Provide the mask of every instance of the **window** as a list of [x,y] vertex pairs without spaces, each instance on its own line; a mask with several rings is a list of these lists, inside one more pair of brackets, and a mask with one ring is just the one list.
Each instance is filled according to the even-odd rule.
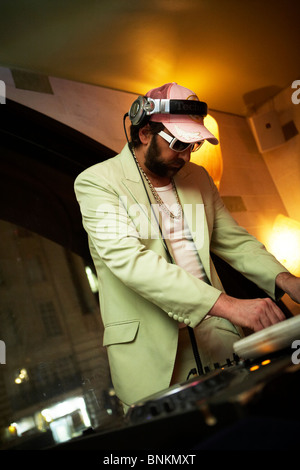
[[45,280],[46,278],[41,260],[39,256],[37,255],[32,255],[27,258],[25,262],[29,280],[31,282],[37,282]]
[[[29,434],[38,439],[41,431],[48,431],[50,438],[57,442],[58,437],[56,421],[47,423],[41,415],[47,409],[61,410],[65,414],[67,409],[70,416],[55,414],[59,426],[64,428],[62,434],[70,439],[89,426],[103,426],[107,420],[112,419],[106,411],[107,405],[102,398],[106,390],[111,388],[110,377],[106,353],[101,344],[103,332],[97,297],[92,291],[88,282],[85,269],[86,263],[82,258],[60,245],[33,232],[26,231],[26,236],[15,236],[18,231],[14,224],[0,220],[0,261],[2,278],[6,282],[1,286],[0,305],[0,340],[5,348],[6,358],[5,364],[0,364],[0,391],[2,406],[0,406],[0,434],[4,436],[4,445],[10,449]],[[80,414],[87,418],[76,426],[76,433],[70,424],[78,410],[68,406],[66,401],[66,393],[69,401],[73,397],[82,402]],[[19,420],[20,413],[24,416],[24,420]],[[36,448],[44,448],[40,442]]]
[[[74,178],[86,167],[114,155],[113,151],[78,132],[46,116],[10,100],[5,107],[5,118],[0,121],[1,184],[0,193],[0,340],[5,344],[6,364],[0,364],[0,448],[18,449],[25,445],[32,449],[40,449],[55,444],[64,436],[70,439],[87,427],[99,428],[112,427],[120,419],[108,415],[107,408],[102,399],[103,393],[111,388],[111,383],[106,353],[102,345],[103,328],[99,312],[98,295],[92,292],[84,268],[91,263],[86,236],[82,224],[79,207],[74,194]],[[89,419],[78,420],[79,415]]]
[[59,320],[58,320],[56,312],[55,307],[52,301],[46,301],[48,302],[41,303],[40,306],[40,310],[41,316],[47,335],[51,337],[55,336],[63,334],[62,333],[62,331]]

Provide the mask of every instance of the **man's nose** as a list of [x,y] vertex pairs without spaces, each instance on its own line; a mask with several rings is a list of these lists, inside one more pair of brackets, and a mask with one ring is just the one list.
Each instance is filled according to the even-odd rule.
[[187,149],[180,153],[180,157],[185,163],[190,161],[191,151],[190,152],[190,147],[187,148]]

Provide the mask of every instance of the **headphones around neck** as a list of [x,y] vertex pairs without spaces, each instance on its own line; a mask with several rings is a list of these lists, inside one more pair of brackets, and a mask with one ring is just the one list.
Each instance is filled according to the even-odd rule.
[[141,126],[146,125],[149,119],[152,114],[170,114],[193,115],[199,115],[205,117],[207,114],[207,104],[204,102],[195,100],[165,99],[154,99],[144,96],[139,96],[132,104],[128,114],[132,125]]

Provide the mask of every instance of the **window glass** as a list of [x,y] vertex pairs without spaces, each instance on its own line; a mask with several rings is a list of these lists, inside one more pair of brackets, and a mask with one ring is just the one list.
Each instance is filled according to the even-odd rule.
[[63,442],[94,430],[104,430],[118,426],[121,422],[121,408],[111,385],[106,352],[102,345],[103,329],[98,304],[97,282],[92,266],[87,266],[82,258],[50,240],[9,222],[0,220],[0,428],[1,448],[43,448]]

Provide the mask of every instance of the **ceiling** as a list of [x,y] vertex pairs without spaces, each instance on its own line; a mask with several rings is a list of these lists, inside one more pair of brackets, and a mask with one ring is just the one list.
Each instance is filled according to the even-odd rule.
[[39,0],[1,1],[0,66],[29,71],[139,94],[143,94],[151,88],[174,81],[195,91],[200,99],[208,102],[209,108],[241,115],[245,115],[259,104],[300,78],[299,56],[300,48],[300,34],[299,30],[300,2],[292,0],[281,1],[273,0]]

